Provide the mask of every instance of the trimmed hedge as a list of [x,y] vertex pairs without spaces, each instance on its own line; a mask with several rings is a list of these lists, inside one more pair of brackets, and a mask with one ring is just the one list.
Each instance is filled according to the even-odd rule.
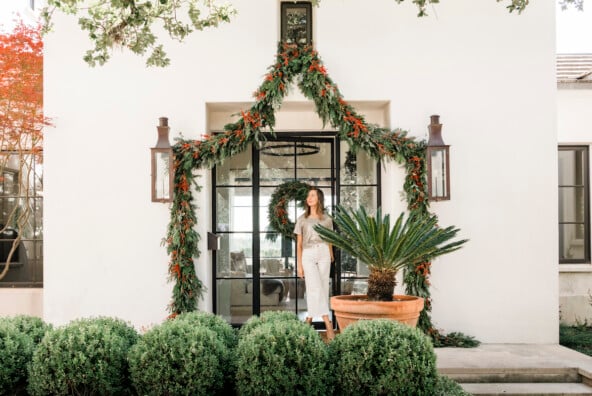
[[226,364],[229,360],[230,351],[218,335],[212,330],[202,325],[196,325],[189,320],[175,320],[167,321],[149,330],[131,349],[129,355],[129,361],[132,384],[140,395],[207,395],[218,394],[223,390],[225,377]]
[[198,312],[194,311],[180,314],[173,320],[184,321],[195,326],[205,326],[216,333],[227,347],[232,349],[236,347],[238,343],[238,335],[236,330],[221,317],[212,313],[204,312]]
[[74,320],[65,326],[47,332],[34,352],[30,370],[28,392],[33,395],[64,394],[123,394],[129,390],[127,356],[129,349],[138,339],[138,334],[132,327],[120,319],[105,317]]
[[264,311],[258,316],[253,316],[243,324],[239,331],[239,338],[246,336],[249,333],[259,326],[268,323],[272,322],[276,322],[293,321],[298,322],[299,320],[297,316],[294,312],[284,311]]
[[41,340],[45,334],[52,326],[47,324],[40,318],[34,316],[24,315],[18,315],[16,316],[0,318],[0,350],[0,394],[18,394],[23,393],[26,386],[28,376],[27,367],[31,361],[34,349]]
[[0,323],[0,394],[10,394],[18,386],[22,386],[26,382],[27,376],[27,366],[31,359],[33,353],[34,343],[32,337],[23,332],[13,323],[9,321],[3,320]]
[[419,330],[392,320],[377,319],[359,321],[349,326],[329,344],[331,372],[335,379],[336,394],[361,395],[377,394],[384,395],[433,395],[437,377],[436,366],[436,357],[430,340]]
[[331,379],[328,369],[328,354],[327,347],[315,330],[309,325],[296,320],[272,320],[265,323],[260,323],[240,337],[236,355],[237,359],[236,390],[239,395],[330,395],[332,390]]
[[47,331],[52,329],[53,326],[44,322],[41,318],[33,316],[25,315],[19,315],[11,317],[1,318],[0,317],[0,321],[7,321],[12,323],[16,326],[18,330],[32,337],[33,342],[35,345],[39,343]]
[[443,375],[438,375],[434,393],[434,396],[471,396],[471,394],[465,391],[460,385],[450,378]]

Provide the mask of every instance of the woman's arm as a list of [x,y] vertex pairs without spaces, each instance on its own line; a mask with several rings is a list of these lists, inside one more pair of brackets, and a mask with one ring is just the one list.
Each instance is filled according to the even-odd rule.
[[302,265],[302,236],[301,234],[297,234],[296,248],[296,258],[297,266],[296,264],[297,272],[297,276],[301,278],[304,278],[303,266]]

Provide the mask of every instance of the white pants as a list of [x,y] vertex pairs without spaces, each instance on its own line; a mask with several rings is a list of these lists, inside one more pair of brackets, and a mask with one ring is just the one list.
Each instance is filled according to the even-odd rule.
[[330,315],[329,302],[329,282],[331,261],[329,247],[326,243],[319,243],[302,249],[302,261],[306,290],[306,296],[308,316],[312,318],[319,317],[325,315]]

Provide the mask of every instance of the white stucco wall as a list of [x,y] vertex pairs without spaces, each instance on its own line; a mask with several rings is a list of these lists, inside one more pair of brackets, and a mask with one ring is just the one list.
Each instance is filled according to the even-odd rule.
[[[559,144],[588,145],[592,145],[592,126],[590,122],[590,107],[592,103],[592,86],[586,83],[582,84],[561,85],[557,93],[557,100],[558,140]],[[561,316],[561,322],[571,324],[588,322],[592,321],[592,301],[591,297],[592,287],[592,264],[561,264],[559,278],[559,301]]]
[[[437,260],[433,267],[433,321],[444,331],[462,331],[484,342],[555,343],[558,338],[556,140],[554,54],[554,3],[534,2],[522,15],[508,14],[503,5],[491,0],[449,0],[430,9],[430,18],[417,19],[415,6],[408,2],[398,5],[391,0],[374,0],[370,8],[355,0],[324,0],[314,14],[316,46],[329,72],[347,100],[389,100],[391,126],[409,130],[411,135],[425,138],[430,114],[441,114],[444,141],[451,146],[451,201],[431,205],[443,223],[461,227],[463,236],[472,239],[465,249]],[[46,132],[45,165],[45,234],[44,317],[58,324],[77,317],[102,314],[117,315],[143,327],[165,319],[172,285],[166,282],[167,255],[161,244],[168,221],[168,205],[150,203],[149,148],[155,144],[157,117],[168,116],[173,135],[198,138],[206,132],[206,103],[249,101],[275,57],[279,28],[279,2],[275,0],[233,0],[240,13],[231,24],[197,34],[182,44],[165,42],[173,64],[164,70],[144,68],[142,59],[117,50],[107,66],[91,69],[80,60],[89,44],[72,17],[57,16],[55,32],[46,37],[46,112],[57,125]],[[383,205],[397,215],[404,206],[399,200],[403,174],[396,165],[388,165],[383,176]],[[200,234],[209,230],[210,193],[206,187],[197,197]],[[204,254],[197,264],[200,278],[210,285],[208,254]],[[212,309],[209,295],[200,307]],[[205,240],[199,248],[206,253]]]

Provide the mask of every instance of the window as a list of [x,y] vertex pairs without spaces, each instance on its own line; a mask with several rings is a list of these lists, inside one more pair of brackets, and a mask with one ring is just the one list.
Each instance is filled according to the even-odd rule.
[[559,263],[590,263],[590,232],[589,209],[589,167],[588,163],[589,153],[588,146],[560,146],[558,155],[559,163],[559,207]]
[[1,151],[0,156],[0,273],[4,270],[10,251],[13,250],[8,271],[0,281],[0,287],[42,287],[43,277],[43,268],[42,245],[43,240],[42,217],[43,198],[41,154],[24,151]]
[[289,43],[308,44],[312,44],[312,7],[311,2],[281,2],[281,40]]

